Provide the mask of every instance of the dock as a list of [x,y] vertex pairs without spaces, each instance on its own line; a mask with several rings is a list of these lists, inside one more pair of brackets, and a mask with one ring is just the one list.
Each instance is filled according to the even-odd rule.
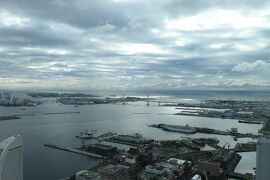
[[[191,133],[195,133],[212,134],[230,136],[232,136],[236,138],[251,138],[256,139],[254,138],[258,138],[262,135],[257,135],[250,133],[241,133],[237,132],[237,128],[233,128],[230,130],[225,130],[227,131],[222,130],[218,130],[206,127],[193,127],[191,128],[196,129]],[[162,127],[166,126],[170,126],[167,124],[150,124],[152,125],[148,125],[148,127],[152,127],[157,128],[164,130],[168,130]],[[185,133],[187,132],[173,131],[176,132],[181,133]],[[184,127],[181,125],[177,125],[175,126]],[[269,130],[270,128],[270,122],[269,124]]]
[[60,146],[52,144],[45,144],[43,145],[48,147],[57,149],[66,151],[79,154],[93,157],[98,158],[103,158],[103,156],[88,152],[78,149],[69,147]]

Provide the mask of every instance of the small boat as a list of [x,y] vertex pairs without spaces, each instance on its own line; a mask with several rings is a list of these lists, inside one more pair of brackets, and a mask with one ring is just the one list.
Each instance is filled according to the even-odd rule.
[[81,132],[77,135],[76,136],[76,137],[84,139],[90,139],[94,138],[93,135],[98,131],[96,130],[89,130],[88,129],[84,130],[83,132]]

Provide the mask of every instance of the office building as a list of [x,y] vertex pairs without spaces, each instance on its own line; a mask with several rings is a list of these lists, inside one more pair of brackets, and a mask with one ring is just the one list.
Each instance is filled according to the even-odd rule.
[[15,135],[17,136],[13,136],[6,139],[0,143],[0,180],[23,180],[23,146],[22,137],[19,135]]
[[270,176],[270,170],[269,172],[270,162],[270,139],[269,137],[267,138],[260,138],[257,142],[257,151],[256,149],[257,154],[256,171],[256,180],[268,180]]

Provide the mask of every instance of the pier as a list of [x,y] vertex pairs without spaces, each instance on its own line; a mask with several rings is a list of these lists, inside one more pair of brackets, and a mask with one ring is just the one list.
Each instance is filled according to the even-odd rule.
[[88,152],[74,148],[61,146],[50,144],[45,144],[43,145],[48,147],[57,149],[66,151],[79,154],[93,157],[98,158],[103,158],[103,156]]
[[79,114],[80,112],[81,111],[77,111],[73,112],[57,112],[45,113],[42,114],[46,115],[50,115],[63,114]]
[[[220,135],[227,135],[235,137],[236,139],[239,138],[257,138],[261,136],[262,135],[255,135],[251,133],[239,133],[236,128],[231,128],[233,129],[225,131],[221,130],[218,130],[210,128],[204,127],[190,127],[189,129],[193,128],[194,130],[190,131],[193,133],[213,134]],[[147,126],[157,128],[167,131],[168,131],[180,133],[187,133],[187,131],[184,131],[183,128],[185,126],[181,125],[177,125],[159,124],[152,124]],[[178,130],[176,131],[171,128],[163,128],[167,126],[173,126],[176,128],[173,128]],[[190,132],[189,130],[188,132]]]
[[20,119],[20,117],[13,115],[11,116],[0,116],[0,121],[9,120]]

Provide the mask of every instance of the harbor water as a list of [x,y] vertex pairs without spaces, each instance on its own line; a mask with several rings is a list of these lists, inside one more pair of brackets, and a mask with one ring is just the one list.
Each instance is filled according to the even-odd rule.
[[[38,106],[28,107],[24,110],[19,107],[0,107],[0,111],[1,115],[32,114],[35,115],[23,116],[21,119],[13,120],[0,121],[0,141],[15,134],[22,134],[24,141],[24,179],[29,180],[54,180],[72,175],[78,171],[87,168],[90,163],[93,162],[94,158],[50,148],[42,145],[48,143],[70,147],[81,147],[82,141],[75,137],[80,132],[87,128],[96,130],[101,133],[110,131],[120,134],[124,134],[139,133],[145,136],[157,139],[179,139],[182,137],[217,137],[220,141],[220,145],[229,145],[233,148],[236,143],[231,136],[225,136],[206,134],[193,134],[187,135],[179,133],[170,132],[166,132],[156,128],[147,127],[150,124],[155,124],[162,123],[178,125],[184,125],[189,124],[190,126],[214,128],[214,129],[225,130],[234,127],[238,128],[238,131],[242,133],[252,133],[256,134],[262,125],[240,123],[236,120],[215,118],[197,117],[173,115],[179,111],[173,107],[159,106],[157,102],[151,102],[149,106],[146,106],[146,102],[139,102],[129,103],[125,105],[119,104],[106,104],[77,106],[59,104],[52,101],[49,101]],[[256,156],[255,152],[249,153],[241,153],[242,159],[234,171],[243,173],[254,171]],[[78,111],[81,113],[63,114],[45,114],[47,113],[74,112]],[[255,141],[249,138],[238,139],[239,142]],[[184,99],[187,101],[193,100],[191,99]]]

